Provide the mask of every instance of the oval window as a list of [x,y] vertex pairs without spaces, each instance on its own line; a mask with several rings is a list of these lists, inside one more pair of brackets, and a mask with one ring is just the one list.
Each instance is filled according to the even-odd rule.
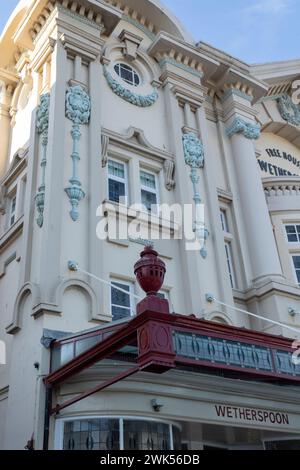
[[140,83],[140,78],[138,74],[133,68],[126,64],[122,63],[119,63],[115,65],[114,69],[118,76],[124,81],[129,84],[134,86],[138,86]]

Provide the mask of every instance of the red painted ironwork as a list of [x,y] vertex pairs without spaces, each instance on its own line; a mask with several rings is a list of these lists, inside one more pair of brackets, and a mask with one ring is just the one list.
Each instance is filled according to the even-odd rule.
[[82,393],[71,399],[61,404],[56,405],[56,407],[51,410],[51,414],[57,414],[64,409],[96,393],[101,391],[115,383],[119,382],[124,379],[133,375],[141,370],[140,366],[136,366],[123,372],[119,374],[97,386],[92,388],[87,391]]
[[[198,319],[194,315],[188,316],[184,315],[170,314],[168,302],[159,298],[156,294],[161,288],[165,273],[165,266],[151,247],[146,247],[141,254],[141,259],[135,264],[135,272],[141,286],[148,296],[138,304],[137,311],[138,315],[123,325],[110,326],[106,329],[101,328],[101,338],[98,343],[44,378],[45,385],[52,388],[64,382],[76,374],[102,360],[120,354],[120,350],[126,346],[133,346],[137,347],[136,365],[132,368],[56,407],[52,412],[56,412],[93,394],[102,390],[112,384],[142,370],[147,372],[158,373],[163,373],[175,367],[196,366],[201,369],[213,371],[217,369],[224,374],[229,373],[239,374],[240,378],[252,378],[287,383],[300,383],[300,376],[282,372],[276,372],[275,361],[275,355],[278,351],[293,352],[292,347],[293,340],[264,333]],[[269,350],[274,371],[254,369],[240,365],[219,363],[198,357],[192,358],[176,353],[173,339],[182,333],[186,333],[190,337],[201,337],[227,341],[245,345],[250,347],[254,345]],[[81,338],[75,337],[72,341],[78,341],[83,338],[88,338],[91,333],[82,334]]]

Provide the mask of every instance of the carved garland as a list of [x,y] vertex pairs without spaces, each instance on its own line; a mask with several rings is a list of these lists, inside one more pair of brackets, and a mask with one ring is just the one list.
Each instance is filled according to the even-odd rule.
[[282,118],[289,123],[293,125],[298,126],[300,125],[300,106],[293,103],[292,99],[289,95],[285,94],[283,95],[277,99],[278,107],[280,113]]
[[67,89],[66,96],[66,117],[73,122],[71,133],[73,144],[73,148],[71,156],[73,164],[73,172],[69,181],[72,185],[64,189],[69,198],[72,208],[70,212],[70,215],[73,221],[77,221],[79,216],[78,207],[81,200],[85,198],[85,193],[80,186],[82,186],[78,175],[78,165],[80,158],[78,148],[78,144],[81,137],[80,125],[88,124],[90,117],[91,107],[90,98],[86,91],[81,86],[77,85],[78,86],[72,86]]
[[48,131],[49,123],[50,94],[48,93],[41,96],[40,100],[40,104],[37,110],[37,118],[36,127],[39,134],[41,134],[41,142],[42,146],[41,163],[40,162],[41,170],[41,183],[38,189],[38,192],[35,197],[36,207],[38,212],[38,216],[36,220],[37,224],[40,228],[43,226],[44,218],[45,190],[45,180],[47,160]]
[[113,78],[111,74],[108,70],[106,66],[103,66],[104,74],[108,84],[114,93],[126,101],[134,105],[141,107],[149,107],[155,104],[158,98],[158,93],[156,88],[154,86],[153,93],[146,95],[142,95],[135,93],[121,85],[118,81]]
[[197,239],[201,244],[200,254],[205,260],[207,256],[206,242],[208,238],[209,232],[203,221],[199,220],[199,215],[200,211],[198,210],[201,203],[201,199],[198,188],[199,180],[198,169],[203,168],[204,166],[204,149],[201,141],[196,134],[191,132],[183,135],[182,139],[183,141],[183,145],[185,162],[191,169],[190,177],[193,185],[193,190],[194,194],[193,199],[196,206],[196,218],[194,224],[193,230],[195,233]]

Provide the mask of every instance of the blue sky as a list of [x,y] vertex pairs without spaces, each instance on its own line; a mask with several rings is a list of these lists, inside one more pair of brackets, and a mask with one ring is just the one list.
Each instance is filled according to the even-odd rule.
[[[169,0],[161,0],[182,22],[195,39],[207,42],[247,62],[252,63],[300,58],[299,26],[300,12],[300,0],[294,0]],[[0,0],[0,30],[2,31],[4,25],[12,10],[19,0]]]

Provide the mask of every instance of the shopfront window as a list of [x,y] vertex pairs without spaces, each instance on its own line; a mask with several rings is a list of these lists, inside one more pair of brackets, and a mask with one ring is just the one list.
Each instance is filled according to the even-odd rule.
[[300,440],[298,439],[296,440],[291,439],[287,440],[269,441],[264,442],[265,450],[299,450],[300,448]]
[[100,450],[104,451],[115,450],[144,450],[148,451],[157,450],[180,450],[181,446],[181,440],[180,429],[173,425],[145,419],[113,418],[92,418],[90,419],[81,419],[63,422],[63,439],[62,446],[63,450]]
[[101,450],[105,451],[110,450],[119,450],[119,419],[88,419],[86,420],[81,420],[69,421],[64,423],[64,433],[63,450]]

